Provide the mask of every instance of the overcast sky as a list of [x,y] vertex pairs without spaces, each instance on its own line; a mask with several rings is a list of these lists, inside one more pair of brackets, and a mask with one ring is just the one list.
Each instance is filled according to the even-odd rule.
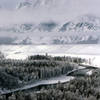
[[15,7],[16,7],[16,4],[19,3],[17,2],[21,0],[0,0],[0,5],[6,8],[11,8],[11,9]]

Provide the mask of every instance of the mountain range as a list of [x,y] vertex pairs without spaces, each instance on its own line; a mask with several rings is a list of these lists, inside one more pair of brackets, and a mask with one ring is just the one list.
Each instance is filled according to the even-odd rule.
[[[52,11],[53,13],[51,19],[47,20],[46,17],[45,18],[46,20],[39,21],[37,22],[31,21],[29,22],[13,23],[5,25],[0,25],[0,34],[3,34],[1,35],[0,36],[0,44],[96,44],[100,43],[100,18],[96,16],[93,14],[85,14],[66,20],[68,18],[66,18],[62,21],[52,20],[52,18],[57,16],[58,18],[59,13],[60,13],[66,17],[67,14],[63,14],[65,13],[63,10],[63,13],[60,12],[61,11],[65,8],[66,8],[65,5],[66,4],[70,4],[72,0],[71,1],[67,0],[59,0],[59,2],[56,1],[58,0],[24,0],[20,2],[19,2],[16,8],[15,12],[19,12],[23,13],[24,12],[28,12],[28,10],[32,13],[31,16],[32,17],[36,12],[40,12],[44,11],[43,15],[46,16],[50,16],[46,14],[45,13],[48,13],[50,10],[50,15]],[[56,11],[58,12],[54,13]],[[64,7],[60,7],[63,6],[64,6]],[[41,18],[41,13],[40,16]],[[24,19],[24,14],[23,17]],[[35,21],[34,17],[33,18]],[[60,11],[58,11],[59,9]],[[58,15],[56,15],[57,13]],[[37,18],[36,20],[38,20]]]

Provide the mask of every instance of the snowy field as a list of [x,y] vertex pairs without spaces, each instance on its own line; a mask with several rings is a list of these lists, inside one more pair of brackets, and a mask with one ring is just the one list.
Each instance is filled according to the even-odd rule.
[[41,54],[45,54],[48,53],[48,55],[57,56],[68,56],[77,57],[86,58],[88,61],[90,58],[92,65],[98,66],[99,68],[100,64],[100,60],[99,62],[100,56],[100,45],[91,44],[87,45],[89,44],[84,44],[82,45],[0,45],[0,51],[4,53],[6,57],[6,58],[15,59],[24,59],[31,55]]

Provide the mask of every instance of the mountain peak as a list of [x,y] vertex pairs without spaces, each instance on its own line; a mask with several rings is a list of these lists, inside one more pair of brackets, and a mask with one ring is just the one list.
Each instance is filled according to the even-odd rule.
[[81,22],[88,22],[93,23],[100,24],[100,17],[98,17],[92,14],[84,14],[86,15],[79,16],[77,19]]
[[26,8],[30,8],[28,7],[33,8],[44,6],[49,7],[54,4],[54,1],[56,0],[33,0],[35,1],[29,0],[25,0],[22,2],[20,2],[17,8],[19,9]]
[[30,0],[25,0],[24,2],[20,2],[17,8],[19,9],[27,7],[31,7],[32,3]]
[[60,30],[60,31],[64,31],[62,32],[67,31],[71,31],[84,32],[96,31],[100,31],[100,18],[95,16],[91,14],[85,14],[87,15],[83,15],[78,17],[77,18],[70,21],[64,24]]

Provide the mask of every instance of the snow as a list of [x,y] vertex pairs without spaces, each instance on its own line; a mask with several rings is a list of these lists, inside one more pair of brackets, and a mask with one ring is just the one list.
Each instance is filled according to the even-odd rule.
[[[96,10],[98,13],[97,7],[98,9],[100,1],[99,3],[93,1],[87,0],[75,0],[77,1],[71,0],[23,0],[22,1],[18,1],[15,8],[17,7],[18,9],[9,11],[7,10],[0,10],[0,44],[3,37],[4,40],[4,37],[8,37],[12,38],[12,41],[9,42],[12,42],[7,44],[24,44],[23,41],[26,41],[26,44],[30,43],[35,44],[54,44],[55,40],[59,42],[55,44],[64,44],[70,43],[68,44],[77,43],[100,43],[100,33],[99,35],[100,29],[100,15],[98,15],[99,13],[95,14]],[[50,25],[54,28],[50,29],[49,29],[48,25],[43,25],[46,23],[50,24],[50,21],[58,25],[54,26]],[[95,2],[96,4],[96,9],[95,6]],[[6,39],[5,41],[2,43],[5,43]],[[28,40],[26,39],[29,38]],[[99,0],[95,0],[97,1]],[[66,25],[67,23],[67,27]],[[61,30],[62,28],[62,32]]]
[[[78,43],[85,44],[95,44],[100,43],[100,33],[99,35],[100,29],[100,18],[98,17],[93,16],[95,15],[91,15],[87,14],[89,15],[84,15],[71,19],[60,22],[50,19],[52,20],[45,20],[37,22],[32,21],[24,22],[19,18],[16,19],[20,19],[19,23],[11,23],[6,25],[4,24],[0,24],[0,43],[3,44],[7,44],[5,43],[12,44],[80,44]],[[9,43],[9,38],[11,38],[11,40]],[[36,19],[37,17],[34,18],[32,17],[32,19]],[[33,15],[29,15],[32,16],[34,16]],[[3,39],[6,38],[8,39]],[[11,15],[10,13],[9,15]]]
[[88,75],[92,75],[93,71],[91,70],[88,72],[87,73]]
[[0,51],[4,53],[6,57],[6,58],[15,59],[26,59],[28,56],[33,55],[39,54],[46,55],[44,54],[48,53],[48,55],[55,56],[66,56],[79,57],[87,59],[87,63],[88,63],[94,66],[100,67],[100,60],[99,62],[100,56],[100,45],[98,44],[99,45],[91,44],[85,44],[81,45],[0,45]]

